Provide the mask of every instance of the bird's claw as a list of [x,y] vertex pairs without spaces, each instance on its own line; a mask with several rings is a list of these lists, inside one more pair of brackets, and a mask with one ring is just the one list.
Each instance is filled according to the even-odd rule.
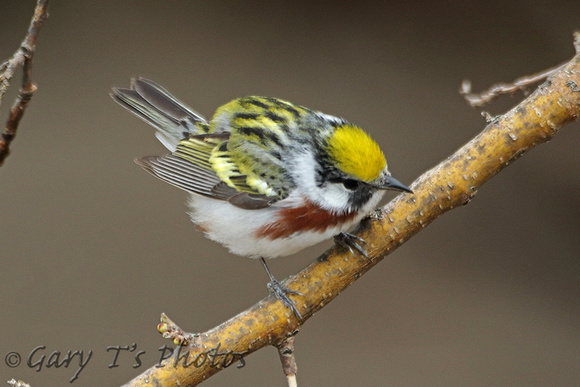
[[288,308],[292,310],[295,315],[301,320],[303,319],[301,314],[298,310],[295,304],[288,296],[289,294],[293,294],[302,296],[302,293],[294,290],[289,289],[281,284],[272,274],[269,269],[263,257],[261,257],[260,260],[270,280],[270,281],[267,285],[268,290],[279,300]]
[[365,244],[365,240],[355,235],[349,233],[341,232],[334,237],[335,242],[341,246],[348,249],[354,256],[354,250],[355,250],[367,258],[369,258],[367,252],[365,248],[360,245]]
[[302,293],[288,288],[284,287],[280,282],[273,278],[271,280],[267,285],[269,291],[288,308],[292,310],[301,321],[303,319],[301,314],[298,310],[295,304],[288,296],[288,294],[293,294],[302,296]]

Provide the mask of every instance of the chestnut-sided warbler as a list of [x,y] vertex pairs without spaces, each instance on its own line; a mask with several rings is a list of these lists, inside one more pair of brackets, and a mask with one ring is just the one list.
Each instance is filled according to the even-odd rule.
[[114,88],[112,96],[115,101],[157,129],[156,136],[171,153],[163,156],[144,157],[136,160],[145,170],[168,183],[191,193],[189,202],[191,220],[207,237],[224,245],[234,254],[260,259],[270,279],[269,289],[301,318],[300,313],[287,294],[298,294],[282,286],[270,273],[263,259],[290,255],[338,234],[337,241],[354,252],[351,247],[366,255],[359,242],[365,242],[345,232],[376,206],[387,189],[411,192],[407,187],[391,177],[383,153],[375,141],[360,128],[342,119],[277,99],[253,96],[236,99],[219,108],[210,122],[178,100],[156,83],[143,79],[134,79],[130,89]]

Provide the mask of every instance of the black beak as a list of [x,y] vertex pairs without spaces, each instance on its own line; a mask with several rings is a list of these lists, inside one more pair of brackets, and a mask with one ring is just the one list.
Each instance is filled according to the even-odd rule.
[[393,190],[402,191],[410,193],[413,193],[413,191],[394,178],[390,176],[385,176],[383,181],[379,188],[389,190]]

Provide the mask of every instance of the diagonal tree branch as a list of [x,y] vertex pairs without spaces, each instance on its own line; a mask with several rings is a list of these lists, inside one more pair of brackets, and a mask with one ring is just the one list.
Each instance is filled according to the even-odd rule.
[[15,137],[19,123],[29,102],[37,88],[32,82],[32,61],[36,48],[36,44],[40,30],[44,21],[48,15],[48,0],[38,0],[32,20],[25,38],[16,52],[10,59],[0,65],[0,105],[9,85],[14,73],[19,67],[23,67],[23,74],[21,86],[18,96],[10,110],[8,119],[5,126],[5,129],[0,138],[0,166],[2,166],[6,158],[10,152],[10,144]]
[[304,318],[301,322],[285,307],[272,296],[265,298],[252,307],[209,331],[198,335],[186,346],[178,347],[174,355],[159,366],[154,366],[128,383],[127,386],[172,385],[197,385],[217,372],[266,345],[273,345],[282,350],[298,332],[303,323],[362,275],[407,240],[442,214],[456,207],[469,203],[483,184],[530,149],[549,140],[565,125],[576,119],[580,113],[580,32],[575,37],[576,57],[556,71],[531,95],[509,112],[492,120],[482,132],[444,161],[418,178],[412,185],[415,195],[400,195],[375,214],[361,222],[355,233],[366,240],[369,258],[353,254],[337,246],[329,250],[309,266],[288,280],[284,285],[304,295],[292,297]]

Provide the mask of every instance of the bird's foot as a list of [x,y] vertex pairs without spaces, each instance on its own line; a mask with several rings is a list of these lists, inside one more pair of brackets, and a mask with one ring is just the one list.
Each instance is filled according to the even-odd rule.
[[294,302],[290,299],[288,295],[293,294],[302,296],[302,293],[287,288],[283,286],[280,282],[273,278],[267,285],[269,291],[288,308],[292,310],[295,315],[302,321],[302,315],[298,310]]
[[288,294],[293,294],[302,296],[302,293],[288,288],[282,285],[271,273],[264,259],[265,258],[259,258],[266,272],[269,277],[270,281],[267,285],[269,291],[288,308],[292,310],[295,315],[301,320],[303,319],[301,314],[298,310],[294,302],[289,298]]
[[366,243],[364,239],[352,234],[344,232],[340,232],[340,233],[334,236],[334,241],[339,245],[347,249],[354,255],[354,250],[355,250],[367,258],[369,258],[367,252],[365,248],[360,245],[364,245]]

